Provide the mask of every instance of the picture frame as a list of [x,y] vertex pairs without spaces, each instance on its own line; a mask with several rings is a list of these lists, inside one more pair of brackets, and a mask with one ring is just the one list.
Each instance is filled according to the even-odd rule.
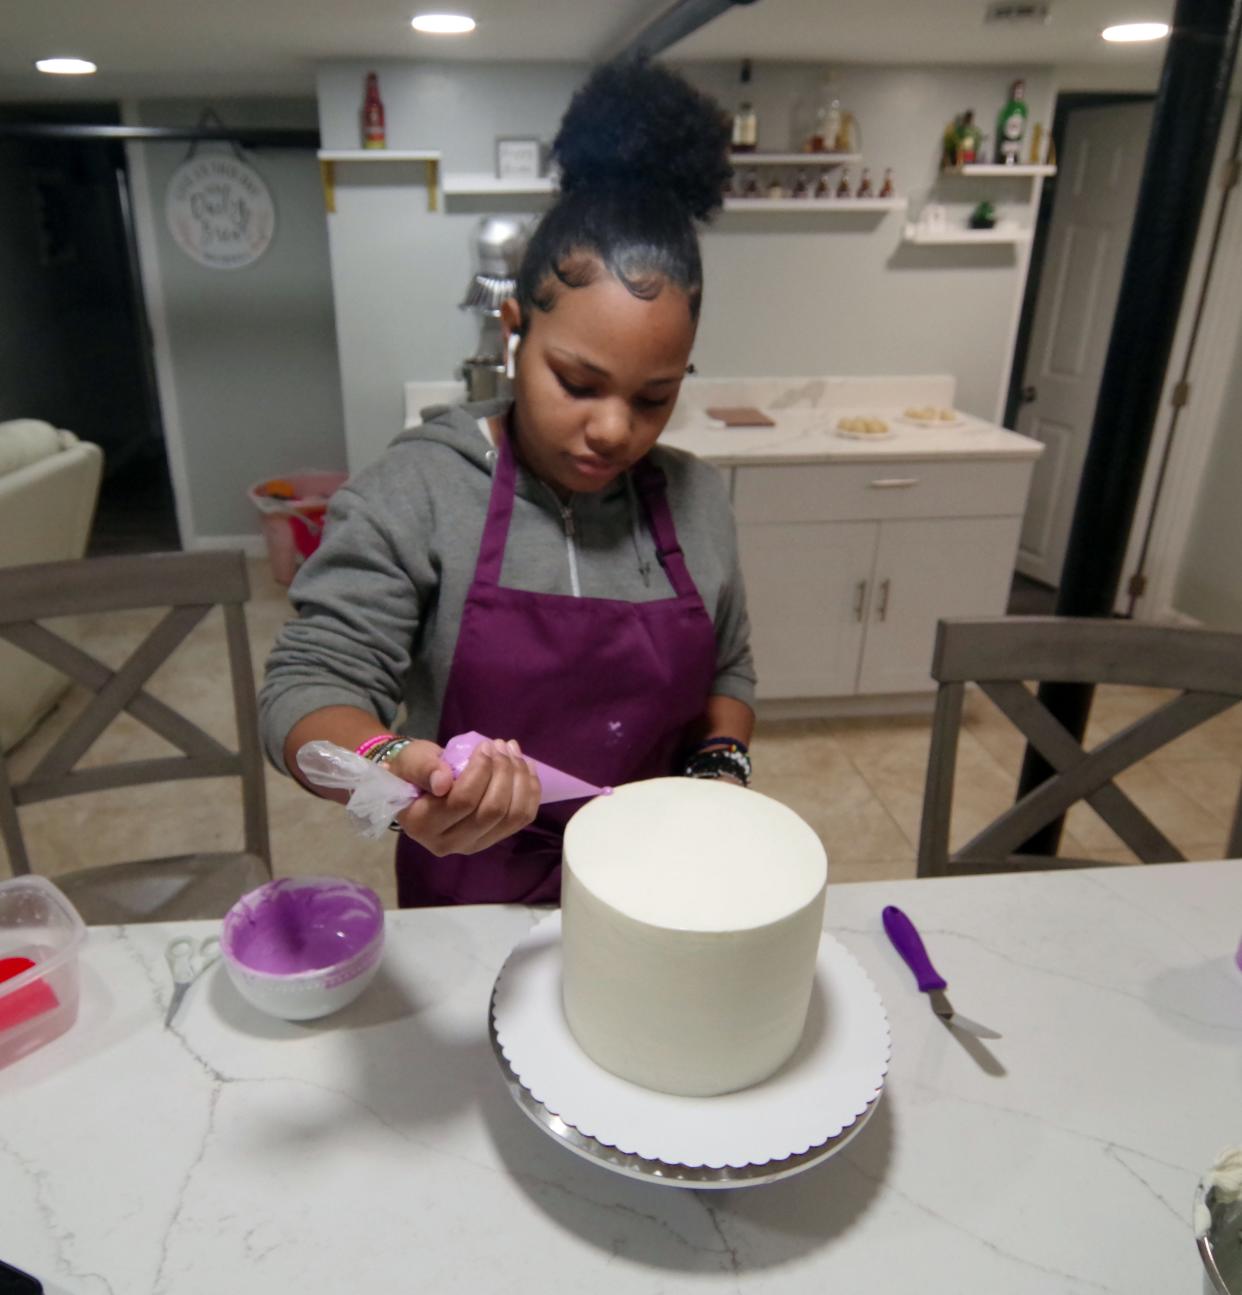
[[496,137],[496,175],[498,179],[519,180],[540,178],[542,172],[542,142],[536,137]]

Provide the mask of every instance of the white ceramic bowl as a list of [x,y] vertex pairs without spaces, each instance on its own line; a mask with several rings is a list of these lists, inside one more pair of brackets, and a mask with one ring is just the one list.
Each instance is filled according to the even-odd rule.
[[271,881],[240,898],[223,920],[220,953],[230,979],[244,999],[264,1013],[286,1020],[308,1020],[325,1016],[356,1000],[374,977],[381,960],[385,931],[382,903],[374,891],[356,883],[336,877],[286,878]]

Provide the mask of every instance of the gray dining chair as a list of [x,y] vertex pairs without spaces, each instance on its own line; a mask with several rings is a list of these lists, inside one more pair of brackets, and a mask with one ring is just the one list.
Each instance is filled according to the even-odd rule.
[[[0,760],[0,832],[13,874],[29,873],[32,866],[18,815],[23,806],[86,793],[190,779],[233,777],[240,778],[244,849],[113,863],[53,876],[89,923],[219,917],[240,894],[272,876],[264,775],[244,606],[250,591],[244,556],[239,552],[114,556],[0,569],[0,638],[55,667],[94,696],[20,781],[12,771],[16,750]],[[144,687],[152,676],[216,605],[223,610],[239,749],[232,751]],[[110,667],[41,622],[69,616],[78,624],[87,616],[160,608],[168,611],[118,670]],[[178,755],[76,766],[100,735],[123,710],[177,748]]]
[[[1018,853],[1032,835],[1081,800],[1089,804],[1143,863],[1183,861],[1182,853],[1114,782],[1117,775],[1242,699],[1242,634],[1105,619],[1009,617],[939,622],[931,673],[938,682],[918,855],[919,877],[1089,866],[1093,861]],[[952,855],[948,843],[956,760],[966,686],[975,683],[1053,767],[1054,775],[1014,804]],[[1029,685],[1046,681],[1175,689],[1179,694],[1087,751],[1038,699]],[[1223,856],[1242,856],[1242,798],[1240,794]]]

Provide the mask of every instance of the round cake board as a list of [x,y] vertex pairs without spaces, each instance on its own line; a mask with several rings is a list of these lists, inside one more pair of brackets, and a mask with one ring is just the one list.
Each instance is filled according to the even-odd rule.
[[803,1171],[838,1151],[861,1129],[878,1103],[892,1048],[887,1018],[878,991],[854,956],[829,934],[821,937],[806,1028],[798,1050],[776,1074],[748,1089],[709,1098],[682,1097],[645,1088],[603,1070],[582,1051],[569,1028],[561,1003],[560,913],[547,918],[516,946],[499,974],[492,999],[490,1029],[496,1056],[518,1106],[539,1126],[568,1149],[620,1173],[669,1186],[731,1188],[776,1180]]

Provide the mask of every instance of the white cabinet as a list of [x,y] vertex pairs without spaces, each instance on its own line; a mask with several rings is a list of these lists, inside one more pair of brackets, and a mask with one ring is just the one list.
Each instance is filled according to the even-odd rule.
[[866,602],[878,528],[875,524],[844,522],[753,525],[739,529],[740,553],[762,697],[785,698],[854,693],[865,626]]
[[929,674],[937,620],[947,617],[1003,614],[1007,604],[1021,522],[1017,517],[920,520],[880,524],[864,645],[860,660],[856,691],[861,694],[890,694],[928,690],[935,686]]
[[900,461],[840,464],[739,466],[734,469],[734,500],[742,566],[747,589],[760,700],[834,698],[928,692],[935,686],[929,674],[936,622],[947,616],[1004,614],[1032,464],[1027,461],[968,460],[961,462]]

